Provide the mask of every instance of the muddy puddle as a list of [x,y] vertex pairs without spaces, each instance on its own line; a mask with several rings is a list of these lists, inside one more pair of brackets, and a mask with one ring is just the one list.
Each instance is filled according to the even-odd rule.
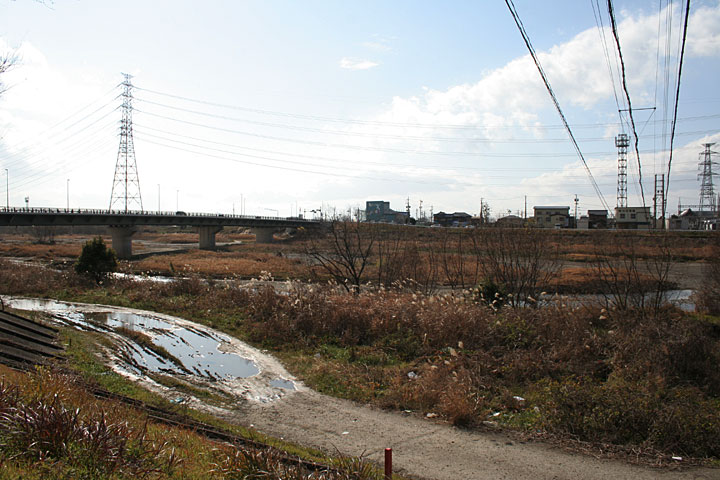
[[52,300],[4,297],[3,301],[10,307],[18,310],[46,312],[55,322],[81,330],[102,334],[113,341],[113,348],[105,349],[113,368],[120,373],[150,384],[157,383],[155,374],[171,376],[182,382],[228,396],[263,402],[271,401],[299,388],[298,382],[290,376],[276,360],[230,336],[201,325],[182,319],[154,313],[106,306],[60,302]]

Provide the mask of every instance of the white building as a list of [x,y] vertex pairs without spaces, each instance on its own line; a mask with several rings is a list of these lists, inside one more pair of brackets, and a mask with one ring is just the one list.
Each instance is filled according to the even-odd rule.
[[617,229],[650,229],[652,224],[653,219],[650,212],[650,207],[615,207],[615,220]]

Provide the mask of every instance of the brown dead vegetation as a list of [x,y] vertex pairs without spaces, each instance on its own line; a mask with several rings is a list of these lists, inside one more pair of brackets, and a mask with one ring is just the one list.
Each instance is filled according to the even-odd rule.
[[[386,407],[436,414],[462,426],[505,425],[531,431],[543,431],[584,441],[612,443],[641,451],[656,449],[675,456],[720,457],[720,415],[717,407],[720,396],[720,331],[713,320],[695,316],[652,302],[589,306],[572,305],[562,300],[540,308],[492,308],[472,295],[426,295],[393,289],[363,290],[355,294],[342,294],[335,288],[299,284],[283,295],[270,288],[248,289],[231,282],[214,285],[196,277],[166,284],[116,280],[100,286],[84,283],[71,272],[46,274],[38,267],[0,268],[1,293],[31,293],[96,303],[115,303],[175,314],[205,323],[269,349],[281,352],[290,367],[317,390]],[[634,286],[618,277],[617,287]]]
[[257,277],[263,272],[268,272],[278,278],[292,278],[303,279],[309,278],[308,270],[301,260],[288,258],[279,254],[257,252],[239,251],[206,251],[194,250],[185,253],[152,256],[131,263],[132,271],[145,273],[149,272],[165,275],[179,275],[200,274],[218,277],[235,277],[246,278]]

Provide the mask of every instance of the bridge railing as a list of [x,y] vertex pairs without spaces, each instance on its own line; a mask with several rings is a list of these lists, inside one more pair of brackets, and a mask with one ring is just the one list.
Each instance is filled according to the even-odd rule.
[[259,216],[227,214],[220,213],[157,211],[144,210],[140,211],[134,210],[119,210],[62,208],[42,207],[0,207],[0,213],[41,214],[64,215],[111,215],[124,216],[128,215],[137,216],[191,217],[218,218],[241,219],[280,220],[299,222],[315,223],[317,221],[298,217],[281,217]]

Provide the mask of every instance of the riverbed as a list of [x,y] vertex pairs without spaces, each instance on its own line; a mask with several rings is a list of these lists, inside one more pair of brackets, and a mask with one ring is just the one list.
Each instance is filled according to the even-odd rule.
[[[103,335],[110,340],[112,347],[103,348],[103,359],[118,373],[141,383],[177,403],[203,403],[188,392],[198,389],[233,402],[240,401],[267,403],[306,388],[293,377],[271,356],[231,336],[185,319],[147,311],[110,306],[66,302],[44,299],[2,296],[5,305],[21,311],[42,311],[54,324]],[[157,382],[159,376],[169,376],[191,388],[172,389]]]

